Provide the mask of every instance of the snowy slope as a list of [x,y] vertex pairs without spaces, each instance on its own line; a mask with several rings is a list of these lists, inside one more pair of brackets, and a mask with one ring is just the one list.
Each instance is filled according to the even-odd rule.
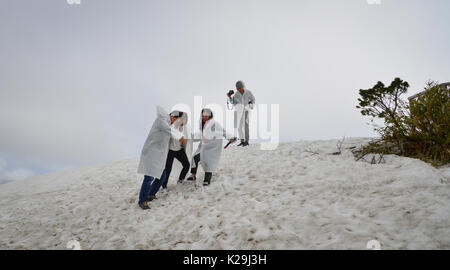
[[[157,194],[159,199],[151,203],[152,210],[144,211],[137,207],[137,198],[142,179],[136,173],[137,159],[123,161],[87,168],[41,176],[0,186],[0,249],[66,249],[67,241],[78,240],[82,249],[365,249],[368,240],[379,239],[382,249],[450,249],[450,168],[436,169],[422,161],[394,156],[386,156],[386,164],[374,165],[355,161],[350,151],[346,149],[340,157],[327,154],[336,151],[336,140],[326,141],[306,141],[282,144],[274,151],[262,151],[257,144],[245,149],[233,147],[224,151],[219,171],[214,174],[211,186],[205,188],[200,185],[204,173],[199,171],[200,182],[175,185],[180,168],[176,161],[170,181],[168,194]],[[368,139],[347,139],[343,147],[359,145]]]

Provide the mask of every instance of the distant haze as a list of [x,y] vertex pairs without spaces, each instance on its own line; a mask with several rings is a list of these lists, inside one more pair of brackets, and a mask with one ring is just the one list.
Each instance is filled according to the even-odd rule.
[[177,103],[193,104],[195,96],[202,96],[204,104],[213,103],[225,105],[225,93],[234,87],[236,80],[243,80],[255,95],[258,103],[280,105],[280,141],[376,136],[356,108],[359,89],[372,87],[379,79],[388,85],[397,76],[409,82],[411,95],[422,90],[427,80],[450,81],[450,15],[450,0],[382,0],[380,5],[369,5],[366,0],[294,0],[290,1],[240,0],[217,1],[205,0],[132,0],[82,0],[80,5],[70,5],[64,0],[1,0],[0,8],[0,183],[25,178],[37,174],[139,156],[144,141],[155,117],[155,105],[159,104],[168,110]]

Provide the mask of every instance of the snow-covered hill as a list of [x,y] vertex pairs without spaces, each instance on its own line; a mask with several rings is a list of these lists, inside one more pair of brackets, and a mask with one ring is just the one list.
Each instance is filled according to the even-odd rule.
[[[224,151],[219,171],[214,174],[211,186],[204,188],[200,183],[175,184],[180,168],[176,161],[169,184],[169,193],[157,195],[159,199],[151,203],[151,210],[143,211],[137,205],[137,198],[142,179],[136,173],[138,158],[99,166],[45,175],[0,186],[0,249],[65,249],[68,241],[79,240],[82,249],[365,249],[368,241],[374,239],[379,240],[382,249],[450,249],[450,168],[436,169],[422,161],[394,156],[387,156],[385,164],[373,165],[363,162],[356,162],[348,148],[339,157],[327,154],[336,151],[336,141],[306,141],[282,144],[274,151],[262,151],[257,144],[244,149],[233,147]],[[368,139],[346,139],[344,148],[360,145]]]

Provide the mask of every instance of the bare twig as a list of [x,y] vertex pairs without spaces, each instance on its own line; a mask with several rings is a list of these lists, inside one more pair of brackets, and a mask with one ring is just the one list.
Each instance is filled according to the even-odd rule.
[[331,153],[331,155],[341,155],[342,153],[342,146],[345,140],[345,136],[344,135],[343,139],[338,141],[336,145],[336,146],[338,150],[338,152]]
[[386,163],[385,159],[384,158],[384,153],[381,153],[378,161],[378,164],[385,163]]
[[319,155],[319,153],[315,151],[311,150],[309,147],[307,148],[302,152],[310,153],[314,155]]

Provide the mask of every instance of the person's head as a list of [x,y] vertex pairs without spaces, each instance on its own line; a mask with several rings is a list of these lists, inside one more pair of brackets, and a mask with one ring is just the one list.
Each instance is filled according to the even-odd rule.
[[236,87],[237,91],[240,91],[238,92],[243,93],[245,90],[245,85],[243,81],[239,81],[236,83]]
[[184,113],[179,111],[174,111],[170,113],[170,120],[171,124],[173,124],[179,119],[183,116]]
[[213,114],[211,110],[207,108],[204,108],[201,113],[202,122],[206,122],[211,119],[213,118]]
[[188,114],[184,112],[182,112],[182,114],[179,119],[180,123],[180,126],[184,126],[187,125],[188,119]]

